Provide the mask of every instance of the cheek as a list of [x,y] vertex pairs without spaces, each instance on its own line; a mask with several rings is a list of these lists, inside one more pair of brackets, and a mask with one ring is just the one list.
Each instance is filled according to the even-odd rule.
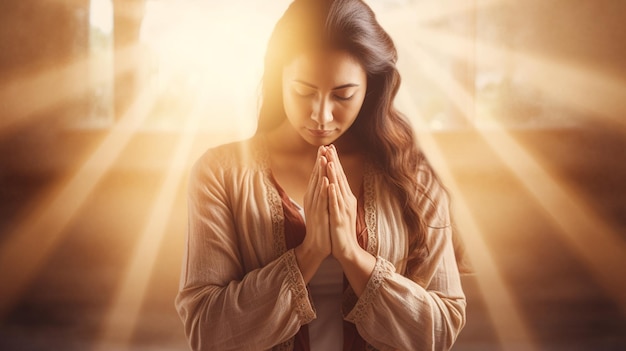
[[310,115],[311,108],[306,100],[295,97],[287,92],[286,92],[284,96],[284,109],[287,117],[291,120],[299,119]]
[[344,126],[342,127],[347,127],[353,123],[357,117],[359,111],[358,104],[351,104],[350,106],[344,105],[346,106],[336,108],[333,112],[333,116],[335,123],[338,123]]
[[345,119],[350,120],[355,120],[358,115],[360,111],[363,104],[363,99],[361,99],[351,103],[344,108],[342,115],[343,115]]

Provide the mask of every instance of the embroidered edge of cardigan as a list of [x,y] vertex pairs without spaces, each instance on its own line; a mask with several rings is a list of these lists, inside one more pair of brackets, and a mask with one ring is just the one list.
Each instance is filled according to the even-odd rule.
[[267,190],[268,200],[270,207],[270,212],[272,224],[272,239],[275,258],[279,257],[287,251],[285,240],[284,225],[284,216],[281,199],[277,189],[271,181],[269,162],[269,156],[264,143],[264,139],[255,139],[253,147],[255,155],[255,159],[258,161],[263,177],[263,181]]
[[[365,167],[364,178],[364,199],[365,221],[368,234],[367,251],[376,256],[378,252],[378,238],[376,196],[376,182],[375,177],[376,173],[373,165],[368,162]],[[344,294],[344,303],[342,307],[346,312],[346,308],[356,309],[354,319],[366,318],[365,307],[372,303],[373,299],[373,294],[369,294],[369,300],[359,305],[359,301],[351,287]],[[380,351],[369,343],[365,342],[366,351]],[[382,278],[377,279],[377,285],[370,287],[365,289],[376,289],[382,285]],[[379,272],[375,265],[374,273]],[[347,316],[344,313],[344,318]]]
[[364,200],[365,222],[368,233],[367,251],[376,256],[378,251],[378,238],[377,234],[376,207],[375,183],[374,170],[371,164],[367,163],[364,174]]
[[376,263],[370,279],[364,291],[353,310],[348,317],[347,320],[356,324],[356,322],[366,319],[368,314],[367,310],[374,302],[375,297],[378,295],[378,291],[384,284],[386,279],[395,271],[395,267],[388,261],[381,257],[377,257]]

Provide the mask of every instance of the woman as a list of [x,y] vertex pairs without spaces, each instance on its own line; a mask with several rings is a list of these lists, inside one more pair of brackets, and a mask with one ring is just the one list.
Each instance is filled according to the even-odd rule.
[[176,303],[193,350],[449,350],[465,322],[465,302],[454,252],[448,202],[445,192],[417,146],[410,125],[391,105],[401,80],[395,66],[397,52],[390,38],[378,24],[370,8],[359,0],[295,0],[275,26],[267,48],[258,131],[252,139],[211,149],[195,164],[189,186],[189,230],[181,287]]

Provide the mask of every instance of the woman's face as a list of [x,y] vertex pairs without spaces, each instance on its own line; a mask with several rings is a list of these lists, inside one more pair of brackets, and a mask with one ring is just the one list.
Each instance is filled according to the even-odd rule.
[[345,133],[356,119],[363,103],[367,87],[367,75],[360,63],[345,51],[323,51],[304,54],[297,57],[283,69],[283,93],[284,107],[288,121],[298,134],[308,143],[316,146],[329,144],[334,142]]

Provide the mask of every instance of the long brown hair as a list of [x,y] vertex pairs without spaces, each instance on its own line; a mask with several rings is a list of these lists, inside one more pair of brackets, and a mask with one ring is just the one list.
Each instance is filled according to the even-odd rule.
[[422,211],[418,205],[419,197],[425,194],[417,179],[418,165],[425,161],[418,148],[413,130],[405,117],[394,108],[393,102],[399,88],[401,79],[396,67],[397,51],[391,38],[379,24],[372,9],[361,0],[295,0],[277,23],[269,40],[265,61],[257,134],[272,130],[286,118],[283,106],[282,87],[282,69],[298,55],[308,50],[323,49],[333,49],[346,50],[359,61],[367,73],[367,91],[363,105],[351,129],[361,141],[367,155],[371,155],[384,174],[389,185],[403,209],[402,215],[409,232],[409,254],[406,271],[410,272],[424,260],[428,252],[425,242],[425,228]]

